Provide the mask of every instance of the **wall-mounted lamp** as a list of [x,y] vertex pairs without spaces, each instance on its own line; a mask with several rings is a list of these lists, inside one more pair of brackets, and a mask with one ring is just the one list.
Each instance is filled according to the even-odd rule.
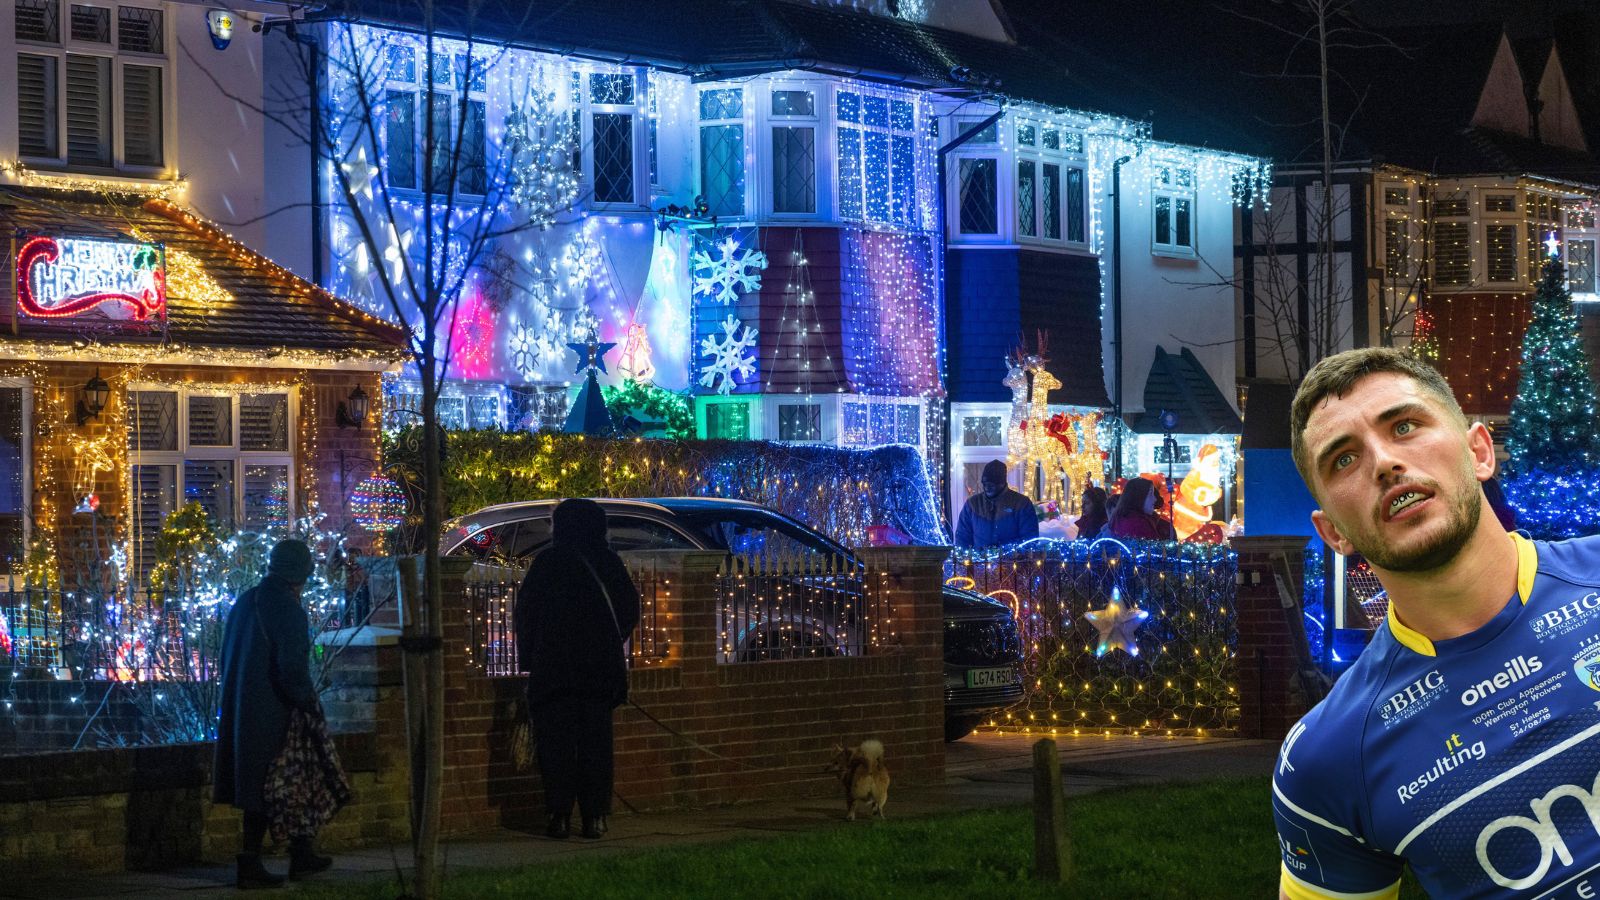
[[223,9],[210,9],[206,15],[206,21],[210,37],[215,49],[224,51],[231,41],[235,22],[234,16],[230,11]]
[[342,401],[338,404],[336,416],[337,424],[341,427],[362,427],[367,415],[369,402],[368,397],[362,388],[358,385],[351,392],[347,401]]
[[101,377],[97,368],[95,375],[83,386],[82,393],[76,407],[77,424],[82,427],[89,418],[97,418],[109,399],[110,387]]

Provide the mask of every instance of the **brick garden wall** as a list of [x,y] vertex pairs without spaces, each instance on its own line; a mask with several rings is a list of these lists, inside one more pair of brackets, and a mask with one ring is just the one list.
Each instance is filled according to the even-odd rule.
[[[824,771],[832,745],[876,737],[885,744],[897,785],[942,780],[942,548],[884,548],[862,551],[873,589],[881,590],[890,611],[885,643],[865,657],[718,665],[714,578],[721,554],[699,552],[664,554],[669,655],[660,665],[632,672],[631,698],[662,723],[700,746],[692,746],[626,705],[617,712],[617,794],[632,808],[703,805],[763,798],[831,794],[837,785]],[[165,867],[200,860],[226,861],[237,849],[239,818],[234,809],[210,805],[211,744],[189,744],[0,757],[0,865],[43,871]],[[485,676],[468,664],[469,625],[464,604],[452,604],[446,617],[446,780],[443,813],[446,832],[460,835],[498,826],[526,826],[542,820],[542,794],[524,721],[523,679]],[[340,655],[324,701],[357,796],[321,836],[329,849],[405,841],[409,832],[401,659],[392,635],[379,634]],[[459,596],[462,570],[447,569],[446,596]]]
[[1237,553],[1240,582],[1237,601],[1238,659],[1240,707],[1239,732],[1241,737],[1281,739],[1308,708],[1290,685],[1299,660],[1275,580],[1273,556],[1287,554],[1293,585],[1302,585],[1307,538],[1300,536],[1240,535],[1230,541]]

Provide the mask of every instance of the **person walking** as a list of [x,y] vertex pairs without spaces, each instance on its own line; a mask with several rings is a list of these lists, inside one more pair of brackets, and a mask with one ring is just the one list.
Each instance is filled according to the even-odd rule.
[[1037,513],[1032,502],[1024,495],[1008,487],[1006,464],[1000,460],[992,460],[983,469],[980,482],[981,490],[968,499],[959,516],[954,537],[956,546],[978,548],[1005,545],[1037,537],[1039,533]]
[[575,800],[582,816],[582,838],[598,839],[606,832],[613,784],[613,710],[627,700],[628,672],[623,648],[640,619],[640,596],[620,557],[607,544],[605,511],[592,500],[566,499],[552,513],[552,544],[534,557],[518,593],[514,613],[519,659],[529,673],[528,700],[548,814],[547,836],[558,840],[571,836],[570,816]]
[[[242,846],[236,860],[237,886],[242,889],[280,887],[285,879],[268,871],[261,862],[262,843],[270,826],[276,837],[290,838],[289,878],[301,878],[328,869],[332,860],[313,851],[314,834],[349,796],[346,784],[340,800],[329,800],[344,779],[327,739],[326,725],[310,672],[310,626],[300,596],[315,567],[310,549],[302,540],[287,539],[272,547],[266,577],[238,598],[225,624],[221,653],[220,710],[215,752],[214,802],[234,806],[243,812]],[[332,779],[331,785],[315,776],[324,772]],[[307,803],[319,808],[308,812]]]

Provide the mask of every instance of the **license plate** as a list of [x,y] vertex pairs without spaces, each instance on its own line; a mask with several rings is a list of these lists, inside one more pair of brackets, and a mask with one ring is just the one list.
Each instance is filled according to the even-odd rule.
[[966,671],[966,687],[971,688],[997,687],[1009,685],[1014,681],[1015,675],[1014,669],[1008,668],[973,669]]

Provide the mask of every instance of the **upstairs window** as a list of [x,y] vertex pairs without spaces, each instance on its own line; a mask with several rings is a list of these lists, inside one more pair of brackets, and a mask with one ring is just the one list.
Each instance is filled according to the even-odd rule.
[[840,90],[836,99],[840,219],[911,227],[916,224],[917,114],[915,105],[908,99]]
[[699,120],[701,191],[713,215],[736,218],[745,214],[745,162],[744,99],[742,87],[703,89],[699,96]]
[[[424,52],[412,44],[397,40],[387,46],[384,128],[388,185],[396,189],[427,190],[436,195],[451,193],[480,196],[486,192],[486,75],[484,59],[466,53],[434,52],[431,70]],[[428,144],[428,112],[432,114],[433,141]]]
[[61,0],[15,0],[14,24],[18,45],[16,69],[18,153],[22,158],[41,163],[100,169],[132,168],[158,169],[164,166],[164,93],[168,67],[163,10],[140,7],[68,4],[64,23]]
[[1545,241],[1552,236],[1560,237],[1562,210],[1560,201],[1550,195],[1528,192],[1524,197],[1524,207],[1528,268],[1530,280],[1535,280],[1541,277],[1548,250]]
[[1516,224],[1498,225],[1492,224],[1486,226],[1486,273],[1488,282],[1509,282],[1516,281],[1518,277],[1517,264],[1517,228]]
[[1047,244],[1086,244],[1086,161],[1082,158],[1083,140],[1081,133],[1055,127],[1019,122],[1016,129],[1018,238],[1023,241],[1035,240]]
[[1465,286],[1471,282],[1471,255],[1468,223],[1439,223],[1434,226],[1434,283],[1441,286]]
[[597,203],[637,203],[635,181],[634,128],[637,114],[638,78],[634,73],[595,73],[588,74],[588,96],[592,131],[593,183],[593,201]]
[[1157,164],[1152,175],[1152,199],[1153,221],[1152,242],[1153,250],[1158,253],[1191,256],[1195,255],[1194,213],[1195,203],[1195,178],[1193,169],[1185,167]]
[[772,211],[776,214],[815,214],[817,199],[816,146],[817,115],[814,91],[808,90],[781,89],[771,92],[772,190]]

